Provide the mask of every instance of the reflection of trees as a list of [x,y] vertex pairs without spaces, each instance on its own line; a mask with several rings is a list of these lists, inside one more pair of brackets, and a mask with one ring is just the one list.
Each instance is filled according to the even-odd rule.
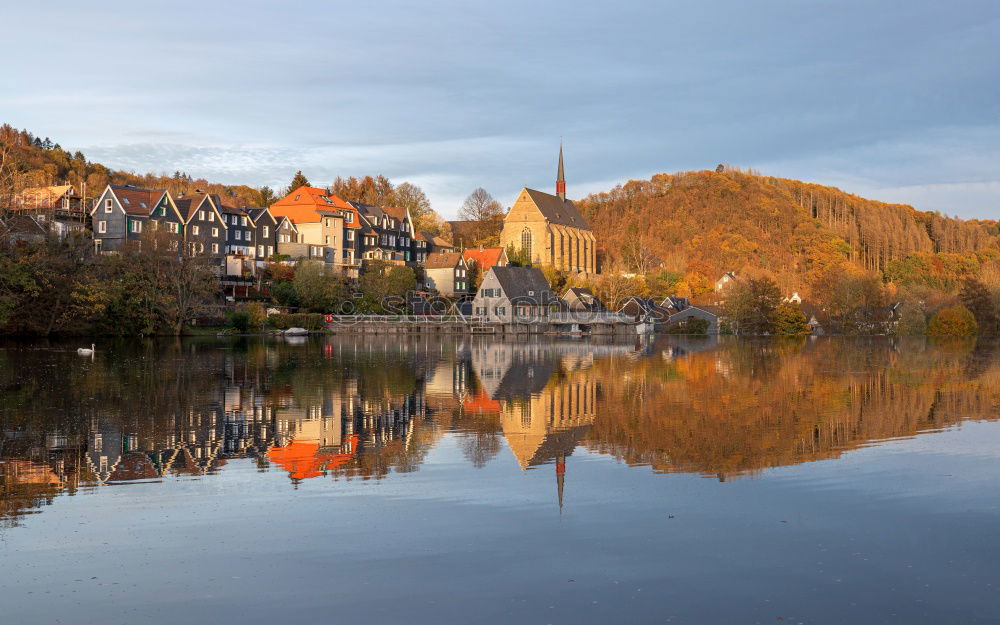
[[110,481],[211,474],[233,458],[252,457],[261,470],[282,471],[323,479],[381,479],[392,473],[416,471],[442,436],[452,431],[465,458],[479,468],[500,454],[503,440],[523,469],[554,462],[564,461],[581,441],[592,450],[660,471],[687,471],[722,477],[832,457],[868,442],[949,426],[964,418],[995,418],[1000,400],[1000,370],[996,363],[996,342],[871,339],[716,340],[696,343],[670,337],[643,352],[588,344],[450,344],[418,340],[340,337],[295,346],[272,340],[221,341],[206,339],[108,343],[91,360],[78,357],[72,347],[42,344],[0,350],[0,517],[9,521],[81,485]]
[[[790,347],[771,341],[723,343],[718,350],[691,354],[674,362],[647,358],[632,365],[626,375],[616,375],[623,364],[613,359],[598,361],[594,367],[603,387],[598,417],[586,441],[591,449],[619,457],[631,464],[647,464],[659,471],[691,471],[711,475],[730,475],[833,457],[843,451],[872,441],[912,435],[925,430],[951,425],[963,418],[995,418],[1000,375],[995,366],[985,366],[977,380],[967,378],[967,350],[949,351],[921,340],[898,345],[887,339],[853,340],[830,339]],[[760,376],[761,365],[768,371]]]

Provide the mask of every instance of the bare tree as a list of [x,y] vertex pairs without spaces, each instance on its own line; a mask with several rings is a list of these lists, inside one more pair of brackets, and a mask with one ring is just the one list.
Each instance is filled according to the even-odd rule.
[[487,222],[503,216],[504,212],[502,205],[496,200],[484,189],[481,187],[473,191],[464,201],[462,206],[459,211],[460,218],[464,220],[478,222]]

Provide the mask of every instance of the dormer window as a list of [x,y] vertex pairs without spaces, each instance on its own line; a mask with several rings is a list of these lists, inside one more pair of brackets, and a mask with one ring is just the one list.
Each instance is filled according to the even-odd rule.
[[294,197],[294,201],[298,201],[300,197],[301,196],[297,195]]

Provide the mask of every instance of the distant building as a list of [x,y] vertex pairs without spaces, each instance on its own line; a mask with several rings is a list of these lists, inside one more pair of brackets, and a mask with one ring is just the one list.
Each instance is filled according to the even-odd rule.
[[555,195],[527,188],[522,189],[505,218],[500,238],[501,248],[511,246],[527,255],[534,265],[547,265],[571,272],[596,273],[596,239],[590,227],[572,202],[566,199],[566,191],[562,151],[561,146]]
[[254,238],[257,247],[256,254],[257,259],[262,261],[268,259],[276,253],[277,247],[277,229],[278,221],[270,211],[268,207],[250,208],[245,209],[253,225],[255,233]]
[[560,301],[550,288],[541,270],[535,267],[524,267],[506,266],[492,268],[484,277],[473,302],[473,315],[483,318],[487,322],[499,322],[506,323],[544,320],[552,309],[558,310],[561,306]]
[[84,200],[77,192],[73,185],[55,185],[26,189],[15,197],[9,211],[15,214],[31,216],[47,230],[62,238],[72,233],[85,231],[89,222],[87,209],[84,204]]
[[730,271],[723,274],[715,283],[715,292],[719,293],[732,284],[738,279],[735,273]]
[[453,297],[468,294],[468,267],[461,254],[456,252],[431,254],[424,263],[425,283],[427,288],[435,290],[442,295]]
[[578,287],[569,287],[561,298],[564,303],[567,310],[573,312],[601,312],[605,309],[602,303],[590,289]]
[[0,237],[6,242],[13,245],[40,242],[46,239],[48,232],[35,216],[25,214],[11,216],[5,220],[0,220]]

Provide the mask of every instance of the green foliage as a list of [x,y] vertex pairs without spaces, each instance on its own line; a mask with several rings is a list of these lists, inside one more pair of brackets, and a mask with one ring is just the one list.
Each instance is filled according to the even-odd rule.
[[392,265],[384,261],[375,260],[366,262],[359,283],[361,297],[357,304],[357,311],[361,313],[380,314],[404,314],[407,310],[407,296],[416,289],[416,275],[411,267]]
[[325,315],[316,313],[309,313],[287,314],[282,313],[270,315],[267,319],[267,324],[276,329],[284,330],[293,327],[301,327],[311,331],[318,331],[324,329],[325,325],[324,320]]
[[773,329],[773,333],[777,335],[806,335],[811,333],[807,318],[796,304],[789,302],[783,302],[775,308],[771,318]]
[[664,269],[647,274],[645,278],[647,290],[652,296],[659,297],[664,297],[675,293],[678,285],[683,279],[683,275],[677,272]]
[[251,328],[251,316],[249,312],[244,310],[236,310],[227,313],[227,325],[239,333],[248,333]]
[[512,242],[506,249],[506,253],[510,266],[523,266],[528,267],[532,266],[530,255],[525,249],[516,247]]
[[300,261],[296,268],[294,279],[292,283],[296,298],[300,307],[310,312],[327,313],[337,311],[350,294],[343,279],[335,275],[324,264],[313,261]]
[[728,288],[726,303],[726,315],[735,325],[737,332],[741,334],[771,334],[774,330],[772,317],[781,299],[780,292],[776,283],[769,278],[751,278],[740,280]]
[[677,335],[706,335],[710,324],[708,320],[699,318],[692,317],[671,325],[666,330],[666,334]]
[[294,285],[291,280],[284,280],[274,282],[271,287],[271,297],[274,302],[280,306],[293,308],[299,305],[298,296]]
[[927,334],[933,336],[968,336],[976,334],[978,330],[978,325],[971,311],[961,305],[954,305],[938,311],[932,318],[927,328]]

